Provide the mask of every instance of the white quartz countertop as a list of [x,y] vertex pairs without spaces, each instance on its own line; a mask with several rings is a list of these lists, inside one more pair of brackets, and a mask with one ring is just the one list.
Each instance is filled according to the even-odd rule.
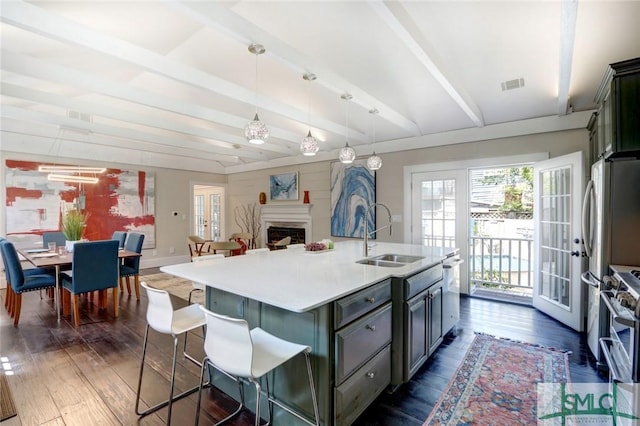
[[425,256],[422,260],[400,267],[386,267],[358,264],[357,260],[364,258],[362,254],[362,240],[335,242],[335,248],[329,251],[317,253],[305,251],[303,247],[257,253],[203,262],[193,262],[160,267],[162,272],[204,284],[211,287],[294,312],[306,312],[390,277],[406,276],[440,262],[456,249],[396,243],[373,242],[373,246],[369,251],[368,258],[387,253]]

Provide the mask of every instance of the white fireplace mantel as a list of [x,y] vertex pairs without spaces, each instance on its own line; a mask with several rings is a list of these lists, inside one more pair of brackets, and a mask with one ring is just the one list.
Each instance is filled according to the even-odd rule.
[[267,230],[270,226],[305,228],[305,241],[308,242],[312,241],[312,217],[310,211],[313,204],[266,204],[261,206],[260,222],[261,224],[261,237],[262,241],[266,246]]

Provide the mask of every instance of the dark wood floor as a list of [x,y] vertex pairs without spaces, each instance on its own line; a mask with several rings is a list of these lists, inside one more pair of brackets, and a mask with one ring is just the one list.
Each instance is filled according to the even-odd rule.
[[[19,327],[15,329],[5,309],[0,315],[0,357],[6,357],[14,374],[7,378],[20,415],[1,423],[5,425],[98,425],[164,424],[166,416],[166,408],[141,419],[134,413],[135,395],[145,325],[146,297],[139,302],[125,295],[120,302],[120,317],[114,321],[110,314],[111,310],[99,311],[87,302],[83,302],[81,325],[77,330],[66,319],[58,323],[55,319],[52,302],[32,293],[24,296],[23,310]],[[422,425],[453,374],[477,331],[503,337],[570,350],[571,377],[574,382],[599,382],[607,379],[596,371],[584,337],[530,307],[464,297],[461,304],[462,316],[455,336],[450,335],[412,380],[391,394],[383,394],[357,421],[357,425]],[[167,391],[172,347],[171,338],[152,333],[149,348],[143,390],[144,402],[152,404],[164,398]],[[209,390],[204,401],[199,424],[211,424],[230,408],[230,401],[214,390]],[[178,425],[193,424],[197,395],[192,395],[174,404],[172,423]],[[198,383],[199,368],[180,358],[177,373],[176,390],[183,390]],[[188,352],[202,358],[202,337],[190,334]],[[245,413],[229,425],[253,425],[253,415]],[[174,298],[174,307],[182,306],[186,302]]]

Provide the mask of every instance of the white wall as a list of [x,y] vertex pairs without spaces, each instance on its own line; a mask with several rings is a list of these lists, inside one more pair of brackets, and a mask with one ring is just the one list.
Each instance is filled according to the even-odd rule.
[[[263,192],[268,193],[270,175],[284,172],[299,171],[300,198],[296,203],[302,203],[303,190],[309,190],[313,223],[313,240],[330,237],[330,161],[325,161],[226,175],[114,163],[106,164],[99,161],[82,161],[83,165],[97,165],[134,169],[153,170],[156,175],[156,248],[143,253],[143,267],[181,262],[187,260],[186,236],[189,235],[190,189],[192,182],[203,184],[227,184],[227,206],[226,235],[240,230],[233,217],[234,208],[239,205],[258,202],[258,193]],[[404,216],[403,183],[403,168],[408,165],[456,161],[479,158],[487,158],[541,152],[548,152],[553,157],[581,150],[588,153],[588,133],[586,129],[563,131],[418,149],[400,152],[382,154],[383,168],[376,173],[377,201],[387,204],[394,215]],[[5,159],[15,159],[31,161],[45,161],[72,164],[79,164],[78,160],[29,154],[0,151],[3,168]],[[392,236],[379,235],[381,241],[404,242],[403,225],[394,226]],[[3,207],[0,218],[0,233],[4,235],[5,227],[5,211]],[[5,191],[1,191],[2,206],[6,205]],[[176,217],[171,215],[172,210],[181,213]],[[4,189],[4,171],[0,179]],[[175,247],[175,254],[170,254],[170,247]],[[183,211],[186,219],[182,219]]]
[[[588,151],[588,133],[585,129],[524,136],[419,149],[394,153],[381,154],[383,166],[376,174],[376,200],[387,205],[393,214],[404,217],[403,170],[405,166],[433,163],[459,161],[481,158],[490,158],[532,153],[547,152],[551,158],[577,151]],[[231,212],[236,205],[258,202],[258,193],[264,192],[268,193],[269,175],[285,172],[299,171],[300,199],[297,203],[302,203],[302,190],[310,190],[311,213],[313,218],[313,240],[330,237],[330,160],[322,162],[233,174],[228,177],[229,199]],[[381,241],[404,242],[403,224],[394,224],[392,236],[382,232],[378,237]],[[229,226],[238,227],[230,217]]]

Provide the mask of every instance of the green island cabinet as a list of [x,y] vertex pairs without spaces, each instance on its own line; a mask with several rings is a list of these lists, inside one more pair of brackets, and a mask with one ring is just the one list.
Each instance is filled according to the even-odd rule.
[[[322,425],[350,425],[380,393],[391,384],[392,307],[391,277],[349,295],[306,312],[296,313],[207,286],[206,304],[208,308],[225,315],[245,318],[252,328],[257,326],[282,338],[309,345],[313,348],[311,359]],[[311,419],[313,412],[303,357],[297,357],[278,368],[268,382],[274,395]],[[212,369],[212,384],[234,398],[239,398],[237,383]],[[273,422],[277,425],[304,425],[305,423],[275,406],[273,413]],[[245,402],[252,411],[255,404],[255,393],[253,387],[245,385]],[[265,400],[261,409],[264,418],[268,415],[268,407]]]

